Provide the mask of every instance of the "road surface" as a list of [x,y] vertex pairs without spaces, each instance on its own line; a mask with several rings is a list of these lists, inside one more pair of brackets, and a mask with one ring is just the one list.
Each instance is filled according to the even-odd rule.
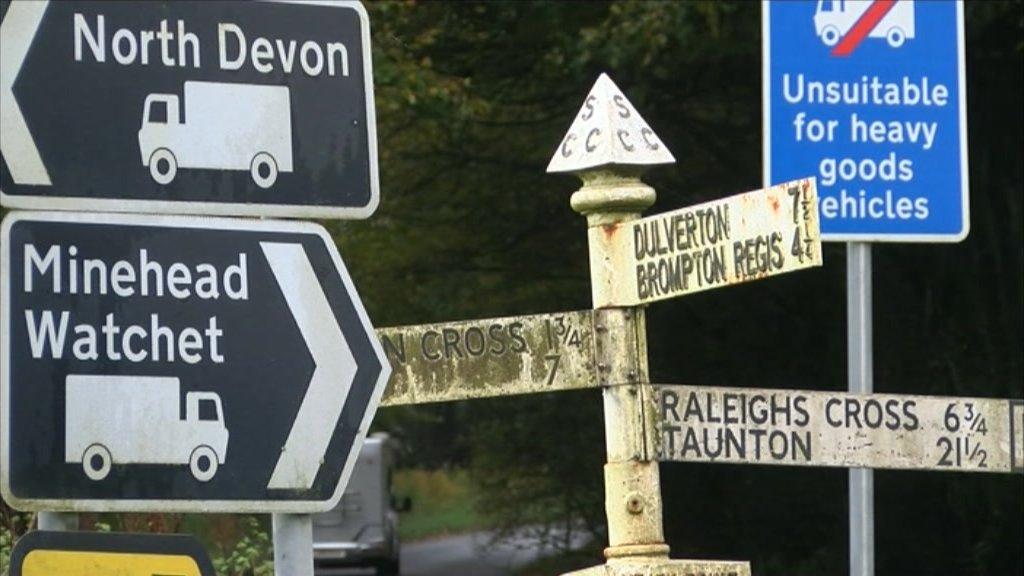
[[[543,557],[555,554],[556,550],[542,545],[538,538],[525,533],[510,540],[504,540],[498,544],[491,543],[491,534],[486,531],[460,535],[436,538],[417,542],[403,543],[401,557],[402,576],[510,576],[514,570]],[[373,574],[373,571],[353,570],[331,571],[330,576],[343,576]],[[582,535],[573,539],[573,548],[579,548],[587,542]]]

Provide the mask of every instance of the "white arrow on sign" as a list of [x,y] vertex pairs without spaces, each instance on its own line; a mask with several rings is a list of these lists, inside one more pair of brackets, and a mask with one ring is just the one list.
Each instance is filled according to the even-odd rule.
[[269,489],[308,489],[312,487],[349,394],[357,368],[354,357],[342,333],[306,253],[300,244],[261,242],[261,247],[313,359],[315,366],[308,388],[268,484]]
[[0,132],[0,149],[8,165],[13,181],[18,184],[51,186],[51,181],[14,95],[13,86],[48,5],[48,0],[40,1],[12,1],[0,27],[0,124],[3,128]]

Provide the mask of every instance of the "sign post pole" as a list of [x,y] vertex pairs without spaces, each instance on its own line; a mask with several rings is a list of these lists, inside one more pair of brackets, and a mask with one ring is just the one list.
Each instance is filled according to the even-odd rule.
[[308,514],[289,514],[279,513],[272,515],[272,531],[275,574],[280,576],[297,575],[310,575],[314,574],[312,528],[312,516]]
[[612,575],[641,566],[667,566],[669,546],[664,542],[659,467],[653,455],[653,393],[647,377],[647,347],[643,308],[631,302],[624,305],[613,297],[620,279],[630,273],[617,248],[618,237],[629,233],[627,223],[639,219],[642,211],[653,205],[656,195],[654,189],[640,181],[640,174],[651,165],[675,162],[673,157],[608,76],[601,74],[548,167],[548,172],[570,172],[580,178],[584,185],[571,196],[571,208],[587,218],[594,322],[596,373],[598,384],[602,386],[607,459],[604,469],[609,546],[605,550],[607,564],[579,572],[575,576]]
[[77,513],[54,512],[40,511],[37,517],[37,526],[39,530],[60,531],[73,531],[78,529],[79,523],[79,518]]
[[[864,242],[848,242],[847,247],[848,375],[848,388],[850,393],[867,394],[873,393],[872,320],[872,276],[871,245]],[[873,471],[869,468],[850,468],[849,476],[850,576],[874,576],[874,502]]]
[[[645,420],[652,412],[644,409],[644,403],[653,398],[647,376],[646,334],[643,309],[639,306],[601,309],[595,316],[598,379],[603,388],[603,397],[607,460],[604,470],[609,541],[605,554],[609,561],[621,559],[651,563],[667,562],[669,546],[664,543],[659,468],[648,452],[647,433],[651,428]],[[638,219],[641,211],[651,206],[655,199],[655,191],[625,169],[612,169],[580,174],[585,185],[572,196],[572,208],[586,216],[590,228],[616,225]],[[612,268],[592,265],[598,261],[606,261],[606,246],[591,235],[590,249],[592,289],[597,303],[597,293],[608,285],[609,276],[618,272]]]

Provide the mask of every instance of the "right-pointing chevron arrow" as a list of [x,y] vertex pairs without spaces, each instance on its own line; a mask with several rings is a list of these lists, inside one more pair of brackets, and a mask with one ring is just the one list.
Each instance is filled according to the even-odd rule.
[[357,368],[350,348],[343,335],[302,244],[261,242],[261,247],[315,363],[314,371],[308,388],[268,484],[269,489],[308,489],[313,485],[349,393]]

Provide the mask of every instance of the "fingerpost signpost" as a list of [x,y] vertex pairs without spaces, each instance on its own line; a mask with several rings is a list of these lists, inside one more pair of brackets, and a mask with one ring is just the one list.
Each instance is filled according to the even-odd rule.
[[202,215],[368,218],[380,201],[368,14],[359,2],[57,2],[17,0],[0,4],[0,156],[0,201],[4,207],[65,212],[12,211],[3,221],[0,383],[0,486],[5,500],[19,509],[40,511],[39,528],[75,529],[78,511],[273,512],[275,571],[290,576],[313,574],[311,513],[328,510],[339,501],[386,384],[390,367],[330,235],[314,223],[187,216]]
[[[795,2],[762,0],[764,185],[816,174],[819,188],[822,240],[847,242],[848,340],[849,392],[866,394],[873,391],[871,263],[870,242],[958,242],[969,232],[967,141],[963,3],[959,0],[828,0]],[[874,576],[873,475],[868,468],[850,470],[850,569],[852,576]]]
[[609,530],[608,563],[572,574],[579,576],[644,576],[748,575],[750,563],[671,560],[663,538],[658,463],[675,461],[1002,473],[1022,473],[1024,461],[1024,402],[1016,400],[651,384],[647,376],[645,303],[816,266],[822,262],[815,179],[800,179],[753,192],[644,218],[639,213],[654,203],[655,192],[636,177],[646,165],[672,162],[672,156],[609,77],[601,75],[553,156],[549,170],[575,172],[585,184],[571,199],[572,208],[588,217],[593,310],[386,328],[377,331],[394,372],[381,405],[402,405],[586,388],[603,390],[606,435],[605,501]]

